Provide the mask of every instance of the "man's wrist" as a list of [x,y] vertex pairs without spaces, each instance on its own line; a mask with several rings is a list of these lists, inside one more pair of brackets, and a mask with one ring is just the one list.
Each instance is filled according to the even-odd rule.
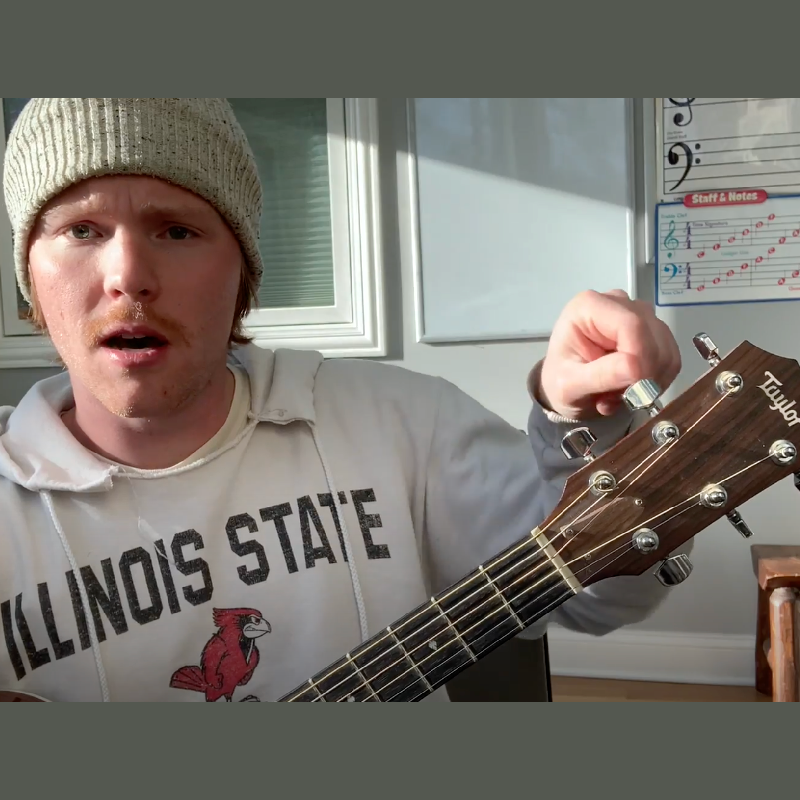
[[546,399],[542,390],[541,381],[541,372],[544,361],[543,358],[533,366],[528,375],[527,382],[527,387],[529,395],[532,400],[540,405],[546,410],[553,411]]

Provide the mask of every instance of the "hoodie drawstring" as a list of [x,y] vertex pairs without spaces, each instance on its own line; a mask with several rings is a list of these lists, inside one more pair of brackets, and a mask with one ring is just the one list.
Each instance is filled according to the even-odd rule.
[[369,638],[366,611],[356,567],[345,517],[327,460],[316,430],[315,426],[311,425],[312,436],[318,453],[341,527],[342,535],[356,603],[358,610],[362,643]]
[[82,577],[62,526],[56,514],[50,491],[42,490],[40,494],[60,539],[68,561],[72,569],[78,588],[85,615],[100,684],[103,702],[110,702],[110,696],[106,674],[100,651],[99,641],[92,621],[88,597]]

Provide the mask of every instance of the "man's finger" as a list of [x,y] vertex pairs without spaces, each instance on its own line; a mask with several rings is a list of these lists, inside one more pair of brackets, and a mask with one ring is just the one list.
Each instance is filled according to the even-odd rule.
[[625,391],[630,385],[640,379],[641,361],[634,355],[624,352],[614,352],[592,361],[572,366],[568,374],[563,376],[563,386],[568,388],[568,395],[562,399],[568,404],[572,404],[584,398],[597,395],[612,394],[618,395]]
[[630,297],[626,290],[615,288],[602,293],[603,294],[612,297],[630,301]]
[[653,314],[638,312],[633,300],[625,301],[621,290],[610,290],[620,294],[613,296],[609,293],[587,293],[580,304],[575,307],[576,314],[570,320],[587,338],[602,347],[607,351],[620,350],[631,353],[637,353],[645,349],[648,362],[658,357],[654,352],[653,336],[651,332],[651,320],[656,320]]

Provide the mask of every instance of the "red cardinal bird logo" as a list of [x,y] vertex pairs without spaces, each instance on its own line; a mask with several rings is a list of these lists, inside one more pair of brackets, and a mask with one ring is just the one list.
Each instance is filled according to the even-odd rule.
[[218,629],[205,646],[200,657],[200,666],[184,666],[173,673],[169,687],[204,693],[207,702],[214,702],[223,697],[230,703],[235,689],[248,683],[260,660],[260,656],[255,640],[271,631],[271,626],[259,611],[249,608],[213,609],[213,622]]

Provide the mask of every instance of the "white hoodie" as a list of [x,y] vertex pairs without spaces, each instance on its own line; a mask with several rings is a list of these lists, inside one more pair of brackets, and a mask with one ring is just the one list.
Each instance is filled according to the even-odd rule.
[[[365,360],[325,360],[315,351],[269,351],[251,344],[230,354],[249,379],[249,407],[241,430],[220,447],[178,467],[153,472],[124,468],[94,455],[75,440],[61,421],[60,412],[72,404],[71,386],[66,372],[35,384],[16,408],[0,408],[0,690],[29,692],[53,701],[276,701],[387,626],[527,534],[557,505],[566,478],[575,467],[560,452],[559,441],[568,428],[534,402],[527,437],[444,380]],[[540,637],[549,619],[575,630],[599,635],[649,616],[666,592],[651,575],[606,580],[579,593],[520,634]],[[619,439],[633,422],[625,414],[592,424],[602,448]],[[441,687],[427,697],[447,700]]]

